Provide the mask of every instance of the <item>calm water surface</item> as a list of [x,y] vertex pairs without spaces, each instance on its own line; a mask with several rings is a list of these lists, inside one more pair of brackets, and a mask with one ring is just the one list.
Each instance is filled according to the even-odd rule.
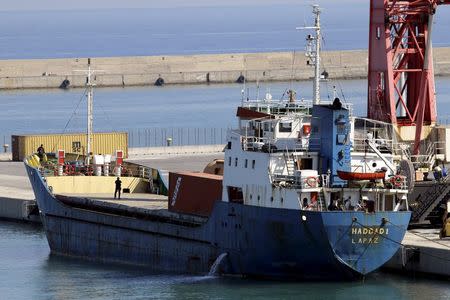
[[[241,101],[241,86],[237,84],[223,84],[219,85],[178,86],[152,87],[100,88],[95,90],[94,116],[94,128],[98,131],[110,131],[131,130],[141,128],[227,128],[236,126],[235,113],[236,107]],[[8,142],[11,134],[19,134],[61,132],[65,129],[69,132],[84,132],[86,127],[86,99],[83,95],[84,89],[72,89],[68,91],[53,89],[51,90],[28,90],[0,91],[0,138]],[[331,99],[333,95],[333,84],[342,100],[352,103],[355,115],[366,115],[367,108],[366,104],[367,84],[365,80],[345,80],[338,82],[322,84],[322,99]],[[285,90],[291,87],[297,91],[297,98],[311,99],[311,82],[294,82],[266,83],[262,82],[259,86],[259,98],[270,92],[274,99],[286,97]],[[438,77],[436,81],[438,114],[442,123],[449,123],[450,109],[450,77]],[[250,98],[256,98],[258,94],[255,84],[248,85]]]
[[0,299],[121,299],[125,298],[144,299],[299,299],[437,299],[450,299],[450,285],[448,281],[406,278],[378,272],[367,277],[365,281],[332,283],[327,282],[301,283],[292,282],[288,283],[267,281],[176,275],[156,275],[149,272],[142,267],[130,267],[106,265],[59,257],[51,256],[43,230],[34,226],[4,222],[0,222]]
[[[300,0],[294,4],[279,3],[274,1],[265,1],[265,5],[237,5],[221,6],[211,1],[211,7],[183,7],[132,9],[102,9],[35,11],[0,11],[0,59],[119,56],[187,54],[273,51],[288,51],[304,49],[304,32],[296,32],[296,27],[312,23],[310,3],[319,3],[323,9],[322,19],[325,50],[368,49],[369,1],[332,1],[328,0],[304,1]],[[450,39],[447,30],[450,26],[450,7],[443,6],[438,8],[433,31],[433,46],[450,46]]]

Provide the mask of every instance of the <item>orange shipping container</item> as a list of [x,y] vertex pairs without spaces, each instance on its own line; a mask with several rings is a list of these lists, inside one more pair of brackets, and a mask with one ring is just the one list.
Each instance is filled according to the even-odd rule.
[[223,176],[201,173],[178,172],[178,173],[169,173],[169,201],[168,206],[170,211],[203,216],[209,216],[213,208],[215,202],[221,199],[222,193],[222,184]]

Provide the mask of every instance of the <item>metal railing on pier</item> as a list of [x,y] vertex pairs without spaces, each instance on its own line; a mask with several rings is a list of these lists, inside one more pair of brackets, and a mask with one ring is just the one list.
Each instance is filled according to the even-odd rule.
[[128,135],[129,147],[150,147],[175,146],[202,145],[219,144],[225,144],[227,129],[225,128],[141,128],[139,129],[128,129]]
[[[128,132],[128,147],[148,147],[179,146],[200,145],[225,144],[226,140],[227,128],[186,128],[175,127],[173,128],[143,128],[115,129],[110,131],[117,132]],[[16,132],[0,132],[0,138],[1,144],[0,153],[6,152],[10,153],[12,150],[11,136],[20,134]],[[84,132],[84,129],[77,130],[73,129],[65,132],[65,133]],[[30,132],[19,133],[21,134],[32,134],[41,135],[42,133],[32,131]],[[45,133],[57,134],[58,132],[51,130]],[[4,146],[7,148],[5,152]]]

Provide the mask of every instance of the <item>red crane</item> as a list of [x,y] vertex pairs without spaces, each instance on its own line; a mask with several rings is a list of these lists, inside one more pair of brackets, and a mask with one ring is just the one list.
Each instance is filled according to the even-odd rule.
[[432,125],[436,123],[436,104],[434,84],[434,76],[432,60],[431,32],[433,19],[437,6],[443,4],[450,4],[450,0],[371,0],[370,9],[369,58],[368,91],[368,117],[400,126],[416,126],[414,154],[418,154],[422,132],[424,125]]

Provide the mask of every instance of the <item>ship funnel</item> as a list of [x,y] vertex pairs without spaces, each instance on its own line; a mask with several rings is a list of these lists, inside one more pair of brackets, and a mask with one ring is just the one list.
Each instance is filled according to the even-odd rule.
[[219,268],[223,260],[223,259],[229,254],[225,252],[225,253],[220,254],[215,261],[211,267],[209,272],[208,275],[209,276],[214,276],[216,275]]

